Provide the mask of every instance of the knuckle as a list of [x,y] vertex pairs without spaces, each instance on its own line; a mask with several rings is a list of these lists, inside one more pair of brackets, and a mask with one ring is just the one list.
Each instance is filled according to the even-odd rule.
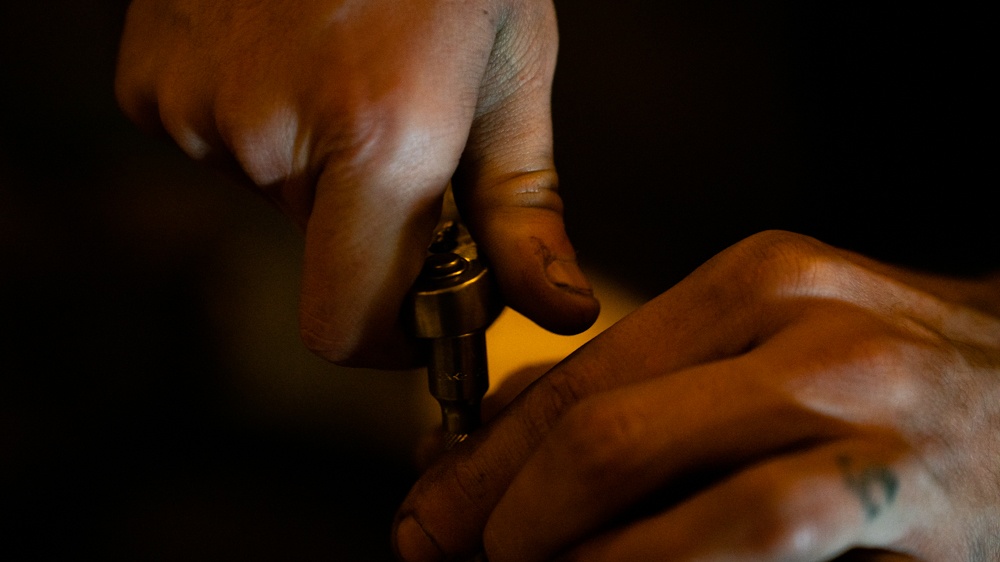
[[580,401],[588,392],[583,382],[584,378],[575,375],[571,368],[552,370],[537,382],[538,388],[530,394],[533,400],[530,411],[537,413],[532,418],[534,422],[534,427],[529,428],[529,434],[544,434],[555,425],[558,419],[571,407]]
[[359,353],[359,343],[352,331],[337,323],[328,321],[309,308],[303,307],[300,312],[299,323],[300,338],[307,349],[313,353],[335,364],[348,366]]
[[749,283],[763,288],[769,294],[781,294],[798,293],[821,277],[815,274],[822,270],[829,261],[825,253],[819,251],[818,243],[812,239],[794,233],[772,230],[756,234],[739,243],[737,249],[741,258],[736,265],[745,272],[740,278]]
[[755,300],[774,293],[780,293],[785,285],[795,282],[800,265],[797,258],[802,251],[798,247],[797,235],[780,231],[765,231],[743,239],[715,256],[700,267],[698,273],[707,276],[708,285],[714,288],[721,295],[739,295],[742,300]]
[[957,369],[963,368],[965,359],[960,350],[941,336],[932,332],[916,333],[904,326],[889,330],[879,326],[875,326],[847,340],[841,352],[849,363],[865,366],[868,371],[882,373],[891,380],[906,380],[907,374],[924,372],[937,374],[946,369],[958,374]]
[[[484,531],[489,512],[499,499],[499,489],[489,486],[490,478],[497,478],[487,470],[491,466],[468,457],[457,458],[451,457],[451,462],[438,462],[430,466],[411,490],[400,508],[399,513],[411,513],[415,515],[424,530],[444,553],[453,555],[459,552],[470,550],[477,545],[464,543],[480,534],[486,539]],[[453,517],[455,513],[464,514],[459,518]]]
[[190,103],[183,92],[176,88],[160,88],[157,97],[157,107],[160,123],[181,150],[194,159],[199,160],[205,157],[210,151],[211,147],[203,135],[197,129],[193,119],[193,112],[190,107]]
[[897,333],[876,332],[862,333],[848,342],[845,354],[853,363],[870,364],[874,366],[889,367],[906,364],[913,355],[921,346],[911,339],[902,337]]
[[500,178],[492,185],[492,189],[476,190],[464,196],[480,207],[488,208],[499,214],[500,221],[508,217],[504,211],[516,213],[529,209],[550,213],[560,220],[564,212],[564,203],[559,192],[558,183],[558,175],[554,168],[549,167],[520,172]]
[[115,76],[114,87],[114,93],[115,99],[120,109],[133,121],[137,121],[144,116],[140,110],[142,104],[140,90],[133,76],[124,70],[120,68]]
[[[335,178],[343,185],[365,183],[383,186],[395,181],[407,183],[411,190],[408,195],[426,195],[430,192],[438,194],[454,173],[465,141],[445,123],[428,124],[426,115],[419,114],[420,109],[391,100],[359,101],[348,98],[336,100],[323,109],[320,121],[323,125],[311,150],[314,162],[323,168],[313,171]],[[390,196],[399,197],[407,194],[395,191]],[[433,137],[433,148],[426,143]]]
[[816,502],[811,491],[801,484],[775,478],[770,478],[758,483],[754,488],[757,492],[752,499],[755,513],[754,517],[749,523],[747,541],[748,549],[756,556],[766,559],[799,560],[808,558],[823,546],[823,533],[815,519],[810,514]]
[[128,27],[123,32],[122,42],[119,48],[113,83],[115,98],[121,108],[128,114],[132,114],[142,97],[141,93],[150,89],[146,87],[151,81],[152,75],[142,63],[140,54],[143,50],[135,44],[134,39],[131,35]]
[[496,500],[488,497],[488,485],[489,475],[482,465],[467,459],[454,463],[450,475],[450,479],[453,484],[451,488],[455,494],[454,501],[462,507],[464,511],[469,511],[477,506],[481,507]]
[[187,120],[187,114],[186,109],[182,101],[183,97],[182,91],[168,85],[161,85],[156,92],[156,100],[160,121],[170,131],[174,130]]
[[806,522],[792,520],[788,517],[767,519],[766,516],[757,526],[756,542],[751,546],[755,554],[763,559],[790,560],[801,560],[814,550],[818,532],[813,526]]
[[215,127],[221,140],[251,181],[258,186],[268,186],[285,181],[305,166],[301,155],[308,155],[308,144],[303,144],[300,134],[300,121],[298,113],[292,105],[278,98],[267,102],[249,100],[250,96],[220,96],[214,107]]
[[403,121],[398,109],[388,102],[374,102],[359,94],[350,92],[364,88],[341,85],[340,88],[330,88],[334,93],[328,94],[316,102],[320,109],[319,122],[324,123],[323,133],[316,148],[317,152],[323,155],[323,160],[343,163],[348,166],[358,166],[367,159],[372,157],[373,150],[387,145],[392,129],[392,123]]
[[554,440],[567,456],[572,459],[581,478],[591,482],[603,482],[614,479],[631,465],[630,458],[635,454],[636,446],[641,444],[644,424],[634,411],[615,401],[603,397],[583,401],[571,409],[560,423],[558,438]]
[[145,79],[132,69],[120,66],[116,73],[114,83],[114,98],[118,107],[127,118],[141,129],[147,132],[162,133],[162,125],[159,114],[158,103],[154,95],[154,88],[148,86]]
[[778,230],[769,230],[752,235],[734,246],[725,254],[731,258],[726,261],[727,267],[721,272],[727,279],[727,283],[735,283],[762,298],[810,297],[827,298],[860,305],[871,297],[869,288],[871,275],[864,267],[848,259],[841,253],[809,236]]

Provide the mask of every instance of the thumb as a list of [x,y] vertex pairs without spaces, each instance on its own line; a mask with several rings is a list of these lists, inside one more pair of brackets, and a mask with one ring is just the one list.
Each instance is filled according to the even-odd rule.
[[577,263],[574,250],[565,231],[561,203],[554,184],[555,171],[540,171],[518,175],[504,182],[487,187],[480,184],[466,208],[465,216],[469,217],[470,229],[480,249],[490,262],[505,302],[511,307],[546,329],[559,334],[572,334],[582,332],[591,326],[598,316],[600,306],[586,277]]
[[[456,201],[476,243],[490,262],[506,303],[544,328],[562,335],[586,331],[596,319],[600,308],[591,287],[577,263],[575,252],[566,232],[552,153],[551,87],[557,49],[554,13],[549,8],[506,23],[497,38],[490,68],[483,83],[476,116],[454,184]],[[521,29],[529,30],[521,36],[510,38]],[[549,3],[534,4],[551,8]]]

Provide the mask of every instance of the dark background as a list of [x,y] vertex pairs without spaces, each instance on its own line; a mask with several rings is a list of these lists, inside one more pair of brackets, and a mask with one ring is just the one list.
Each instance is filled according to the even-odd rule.
[[995,190],[995,173],[986,156],[996,126],[992,101],[998,92],[987,76],[994,63],[988,53],[985,14],[964,1],[945,8],[921,2],[901,8],[892,2],[802,2],[750,1],[660,2],[625,0],[616,3],[558,1],[563,47],[555,90],[556,152],[571,231],[584,259],[626,279],[649,296],[658,293],[720,250],[747,235],[770,227],[797,231],[881,258],[930,269],[967,271],[998,263],[996,207],[986,203],[987,192]]
[[[119,114],[111,95],[115,51],[126,2],[5,2],[0,9],[0,375],[0,509],[16,521],[0,532],[0,553],[27,546],[26,560],[60,552],[114,559],[278,559],[389,560],[388,529],[393,511],[415,476],[407,453],[424,421],[411,399],[423,386],[412,373],[377,373],[333,368],[304,352],[294,330],[300,235],[264,202],[189,161],[167,142],[141,135]],[[986,8],[964,3],[946,9],[882,2],[807,3],[738,1],[558,0],[562,39],[555,92],[556,150],[569,226],[583,263],[650,297],[670,286],[716,252],[754,232],[772,227],[799,231],[891,261],[950,272],[975,272],[1000,265],[995,205],[986,202],[995,185],[993,154],[995,88],[986,78],[995,65],[987,49]]]

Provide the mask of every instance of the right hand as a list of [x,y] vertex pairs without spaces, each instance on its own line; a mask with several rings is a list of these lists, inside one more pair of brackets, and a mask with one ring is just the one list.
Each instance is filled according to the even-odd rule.
[[463,218],[494,269],[506,302],[545,328],[561,333],[581,332],[596,319],[598,307],[566,235],[552,154],[550,94],[557,49],[556,17],[550,0],[489,0],[481,2],[438,0],[329,0],[309,3],[290,0],[203,2],[196,0],[134,0],[129,10],[121,46],[116,87],[121,107],[134,121],[151,130],[165,130],[190,157],[222,164],[269,198],[306,231],[299,327],[308,348],[339,364],[386,367],[414,364],[414,347],[397,323],[401,302],[418,273],[441,208],[442,197],[451,178]]

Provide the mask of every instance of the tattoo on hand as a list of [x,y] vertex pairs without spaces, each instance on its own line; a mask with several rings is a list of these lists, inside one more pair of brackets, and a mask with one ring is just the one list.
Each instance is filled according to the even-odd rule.
[[838,466],[841,470],[845,482],[860,500],[864,509],[868,521],[874,520],[884,509],[892,504],[896,497],[899,485],[898,477],[886,465],[869,465],[859,469],[855,467],[853,459],[847,456],[840,456],[837,460]]

